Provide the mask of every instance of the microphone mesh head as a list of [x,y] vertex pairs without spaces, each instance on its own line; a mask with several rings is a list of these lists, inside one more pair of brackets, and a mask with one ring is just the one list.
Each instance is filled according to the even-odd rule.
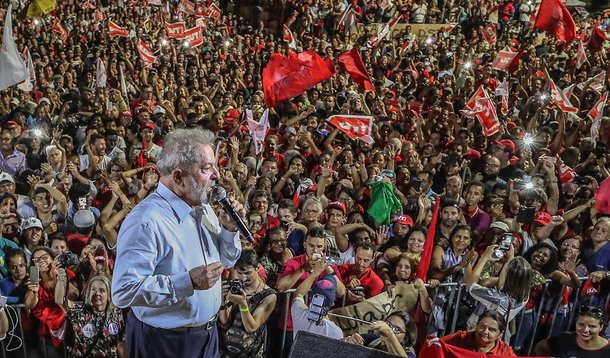
[[219,201],[225,199],[227,195],[225,189],[220,186],[214,186],[212,190],[212,197],[215,201]]

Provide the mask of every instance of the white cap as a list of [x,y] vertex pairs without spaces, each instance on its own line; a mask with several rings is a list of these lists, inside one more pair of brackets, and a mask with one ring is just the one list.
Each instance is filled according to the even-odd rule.
[[92,211],[88,209],[83,209],[85,210],[80,210],[75,213],[73,219],[74,226],[77,228],[88,228],[94,225],[95,225],[96,221],[95,217]]
[[31,228],[35,228],[44,229],[42,222],[36,217],[30,217],[26,219],[25,219],[22,224],[22,228],[24,231]]
[[159,114],[165,114],[166,112],[162,107],[158,106],[157,105],[154,109],[152,114],[154,115]]
[[8,181],[14,184],[15,182],[14,178],[8,173],[7,172],[4,172],[0,173],[0,183],[6,181]]

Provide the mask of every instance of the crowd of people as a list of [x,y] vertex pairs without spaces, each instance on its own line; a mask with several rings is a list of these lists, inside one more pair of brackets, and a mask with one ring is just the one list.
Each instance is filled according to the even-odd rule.
[[[609,164],[610,116],[590,115],[609,89],[607,48],[610,42],[595,50],[585,44],[593,28],[605,33],[610,22],[608,14],[572,11],[579,38],[568,44],[534,27],[536,4],[531,1],[396,0],[362,1],[220,1],[220,16],[202,19],[184,11],[184,1],[60,0],[51,12],[39,17],[26,17],[27,3],[13,9],[13,35],[20,51],[29,49],[35,76],[31,92],[14,86],[0,91],[0,291],[8,306],[0,309],[0,335],[6,352],[18,355],[16,335],[25,342],[28,356],[60,356],[87,357],[127,356],[125,339],[128,310],[121,309],[127,287],[112,287],[114,265],[129,273],[129,262],[115,262],[121,224],[141,201],[162,200],[168,188],[159,184],[165,169],[156,165],[171,134],[198,127],[214,133],[215,161],[208,169],[229,197],[245,208],[244,220],[255,241],[241,237],[241,253],[233,268],[224,269],[222,296],[217,323],[222,357],[279,357],[287,355],[298,331],[307,331],[403,356],[417,357],[428,335],[437,335],[443,343],[474,351],[505,356],[606,357],[610,355],[606,329],[610,286],[610,205]],[[266,109],[261,72],[272,54],[312,50],[332,61],[350,49],[357,48],[375,89],[366,91],[344,71],[268,111],[265,138],[258,144],[247,119],[259,121]],[[412,310],[396,311],[369,324],[367,333],[344,332],[328,311],[392,293],[402,285],[411,288]],[[478,88],[485,88],[498,108],[499,130],[486,136],[480,122],[463,111]],[[372,47],[366,45],[375,34],[366,25],[387,23],[399,15],[399,24],[452,24],[419,38],[405,29],[393,31]],[[331,115],[373,116],[371,141],[351,137],[326,121]],[[167,23],[201,26],[202,44],[197,46],[168,37]],[[510,70],[499,71],[493,64],[500,50],[521,52]],[[562,89],[576,110],[568,114],[551,98],[551,85]],[[162,260],[147,242],[133,241],[152,260]],[[143,58],[138,41],[146,42],[156,57],[153,63]],[[128,30],[126,36],[109,36],[109,20]],[[293,31],[296,49],[281,38],[284,24]],[[507,86],[507,111],[500,110],[503,95],[493,97],[500,86]],[[493,42],[488,34],[491,14],[498,14]],[[107,82],[99,87],[99,63],[106,68]],[[576,67],[581,41],[587,58]],[[354,17],[357,27],[345,27],[346,14]],[[424,260],[430,265],[424,277],[417,271]],[[312,308],[319,308],[317,320],[311,317]],[[212,201],[212,207],[218,215],[222,207]],[[435,241],[426,253],[427,237]]]

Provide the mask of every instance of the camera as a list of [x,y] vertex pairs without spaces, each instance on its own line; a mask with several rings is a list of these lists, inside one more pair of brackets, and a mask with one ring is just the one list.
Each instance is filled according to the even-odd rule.
[[65,268],[66,267],[78,265],[80,261],[79,260],[78,256],[72,252],[67,252],[60,255],[59,254],[58,260],[61,266]]
[[238,295],[241,294],[241,290],[243,289],[243,285],[241,281],[237,279],[235,279],[228,282],[229,286],[229,292],[234,295]]
[[505,255],[505,252],[509,251],[511,247],[513,238],[513,234],[511,233],[507,233],[503,234],[499,245],[499,249],[495,250],[492,254],[492,260],[495,261],[501,260]]

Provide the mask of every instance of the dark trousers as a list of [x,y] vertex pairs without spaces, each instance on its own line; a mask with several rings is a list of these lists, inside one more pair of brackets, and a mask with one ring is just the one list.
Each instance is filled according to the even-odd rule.
[[185,332],[174,330],[156,328],[142,322],[130,311],[128,318],[126,333],[126,338],[128,357],[133,358],[164,357],[170,356],[175,357],[193,358],[197,357],[206,358],[220,358],[218,330],[216,326],[207,330],[203,329],[193,329]]

